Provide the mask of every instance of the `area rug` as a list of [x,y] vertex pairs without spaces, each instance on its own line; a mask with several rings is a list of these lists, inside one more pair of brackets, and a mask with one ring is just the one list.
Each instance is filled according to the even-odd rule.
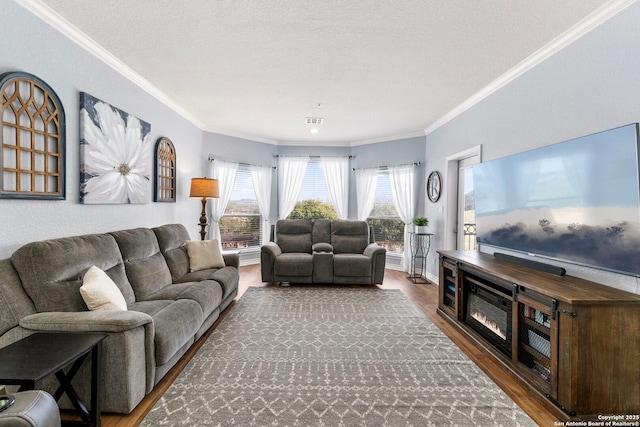
[[191,426],[439,426],[533,426],[537,425],[400,291],[390,290],[308,286],[304,287],[261,288],[253,287],[248,289],[144,420],[142,426],[186,425]]

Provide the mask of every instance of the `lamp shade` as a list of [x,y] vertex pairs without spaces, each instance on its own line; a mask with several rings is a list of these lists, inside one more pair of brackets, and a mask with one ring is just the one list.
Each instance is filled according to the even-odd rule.
[[192,178],[191,182],[190,193],[190,197],[211,198],[219,198],[218,180],[209,178]]

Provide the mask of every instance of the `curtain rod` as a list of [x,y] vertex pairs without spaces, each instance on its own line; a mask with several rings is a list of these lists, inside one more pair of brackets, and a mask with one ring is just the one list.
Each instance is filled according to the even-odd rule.
[[[239,165],[244,166],[254,166],[263,167],[267,167],[269,166],[258,165],[251,164],[242,162],[238,162]],[[214,162],[216,159],[210,156],[209,156],[207,160],[210,162]],[[274,170],[278,168],[275,166],[270,166]]]
[[[307,156],[303,155],[298,156],[294,155],[291,156],[283,155],[283,157],[295,157],[314,158],[342,158],[347,157],[350,159],[355,158],[355,155],[343,156],[327,156],[315,155],[311,155]],[[276,154],[274,156],[275,158],[279,158],[281,156]]]
[[418,166],[422,164],[419,160],[418,162],[408,163],[409,164],[391,165],[392,166],[387,165],[383,166],[379,166],[364,168],[352,168],[353,171],[357,170],[368,169],[387,169],[390,167],[412,166]]

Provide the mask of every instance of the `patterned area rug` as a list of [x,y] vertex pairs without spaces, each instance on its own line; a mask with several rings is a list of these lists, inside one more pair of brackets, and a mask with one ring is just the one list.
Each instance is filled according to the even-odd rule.
[[398,290],[311,287],[249,288],[145,419],[141,426],[185,425],[192,426],[448,426],[536,426],[526,414]]

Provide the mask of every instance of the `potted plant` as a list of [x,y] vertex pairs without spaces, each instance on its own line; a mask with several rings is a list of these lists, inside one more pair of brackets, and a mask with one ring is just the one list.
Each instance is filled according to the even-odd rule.
[[417,217],[413,219],[414,231],[416,233],[426,233],[427,230],[428,220],[426,217]]

